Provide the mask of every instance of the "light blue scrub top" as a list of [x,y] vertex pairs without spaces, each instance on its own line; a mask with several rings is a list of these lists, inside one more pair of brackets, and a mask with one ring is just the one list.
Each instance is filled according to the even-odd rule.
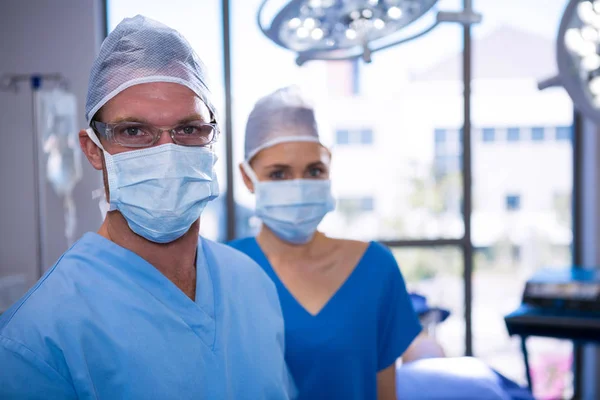
[[317,315],[310,314],[294,297],[279,279],[254,237],[235,241],[229,244],[247,254],[261,266],[276,284],[285,321],[286,360],[298,391],[298,400],[328,400],[332,399],[355,400],[377,400],[377,373],[393,365],[420,332],[421,326],[406,290],[405,283],[393,254],[385,246],[372,241],[363,256],[348,278]]
[[25,296],[0,317],[0,399],[288,399],[288,375],[284,360],[283,321],[275,287],[261,269],[248,257],[226,246],[201,239],[197,259],[196,299],[195,303],[155,268],[137,255],[94,233],[88,233],[69,250],[61,258]]

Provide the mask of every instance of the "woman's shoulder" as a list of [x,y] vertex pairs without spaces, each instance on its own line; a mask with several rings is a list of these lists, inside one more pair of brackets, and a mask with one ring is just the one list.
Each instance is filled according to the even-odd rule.
[[376,241],[365,241],[346,239],[330,239],[337,243],[341,248],[348,249],[362,249],[368,252],[371,256],[386,257],[393,257],[392,253],[388,247],[381,243]]
[[245,237],[247,238],[236,239],[226,243],[229,246],[237,250],[241,251],[245,253],[256,245],[256,241],[255,237]]
[[343,251],[359,251],[362,255],[362,261],[371,264],[376,264],[380,266],[398,268],[397,262],[392,252],[388,247],[381,243],[376,241],[364,241],[344,239],[331,239],[336,241],[339,247]]

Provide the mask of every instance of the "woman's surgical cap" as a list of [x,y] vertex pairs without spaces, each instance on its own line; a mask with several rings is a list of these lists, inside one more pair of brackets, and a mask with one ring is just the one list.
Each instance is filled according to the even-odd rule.
[[300,141],[320,143],[318,128],[313,106],[305,99],[297,86],[290,86],[276,91],[260,99],[255,105],[248,118],[245,134],[245,150],[244,154],[245,160],[249,161],[260,151],[280,143]]
[[158,22],[140,15],[130,18],[126,18],[107,36],[93,65],[90,76],[86,104],[86,118],[88,125],[100,108],[119,93],[132,86],[143,83],[160,82],[178,83],[191,89],[206,105],[215,117],[216,113],[210,99],[211,95],[207,85],[207,77],[206,68],[184,37],[176,31]]

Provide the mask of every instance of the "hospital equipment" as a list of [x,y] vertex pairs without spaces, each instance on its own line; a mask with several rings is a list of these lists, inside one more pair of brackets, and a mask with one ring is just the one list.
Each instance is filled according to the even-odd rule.
[[[458,12],[444,11],[435,11],[437,0],[345,0],[341,1],[325,0],[291,0],[281,6],[281,1],[264,0],[259,7],[257,18],[259,29],[273,42],[298,54],[296,62],[299,66],[310,60],[322,60],[345,59],[362,57],[365,62],[370,62],[372,53],[415,39],[426,34],[442,22],[453,22],[468,25],[481,22],[481,16],[472,10],[470,1],[466,1],[463,10]],[[271,20],[267,28],[264,23],[266,13]]]
[[597,45],[600,41],[600,0],[570,0],[566,7],[561,20],[556,41],[556,59],[558,70],[558,75],[539,82],[538,87],[541,90],[551,87],[562,86],[568,93],[577,109],[590,119],[600,123],[600,49]]
[[[73,188],[81,178],[81,153],[77,137],[76,116],[76,97],[67,91],[67,81],[61,74],[5,74],[0,77],[0,90],[18,92],[22,83],[29,83],[32,91],[32,116],[33,124],[32,129],[35,139],[33,140],[34,186],[33,196],[36,205],[35,216],[37,227],[36,231],[38,236],[36,252],[38,265],[38,271],[41,277],[43,271],[44,257],[46,251],[44,238],[46,181],[50,183],[56,194],[63,199],[65,218],[65,236],[68,247],[73,243],[76,225],[76,210],[72,195]],[[44,154],[48,154],[45,168],[39,164],[45,159]],[[46,176],[41,175],[46,171]]]
[[[411,400],[534,400],[528,388],[523,387],[489,367],[485,362],[473,357],[429,357],[406,363],[398,364],[396,368],[397,399]],[[410,297],[412,304],[429,336],[434,332],[437,326],[449,317],[450,311],[442,308],[432,307],[428,304],[426,297],[416,293],[411,293]]]
[[528,382],[531,388],[531,374],[527,349],[525,341],[528,336],[535,336],[565,339],[580,343],[600,343],[600,274],[595,270],[572,267],[564,269],[544,269],[535,274],[525,285],[522,303],[518,309],[505,317],[505,322],[510,335],[517,335],[521,337],[521,345],[524,358]]

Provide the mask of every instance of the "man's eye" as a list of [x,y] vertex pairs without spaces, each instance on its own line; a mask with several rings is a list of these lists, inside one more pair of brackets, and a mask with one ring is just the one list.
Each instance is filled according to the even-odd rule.
[[141,134],[141,132],[139,128],[135,127],[129,127],[124,130],[125,135],[130,136],[137,136]]
[[183,134],[188,135],[192,135],[198,133],[198,128],[194,126],[185,126],[180,129],[180,130]]
[[149,129],[142,126],[131,126],[124,125],[126,126],[116,126],[114,132],[116,136],[125,137],[136,137],[149,135]]

